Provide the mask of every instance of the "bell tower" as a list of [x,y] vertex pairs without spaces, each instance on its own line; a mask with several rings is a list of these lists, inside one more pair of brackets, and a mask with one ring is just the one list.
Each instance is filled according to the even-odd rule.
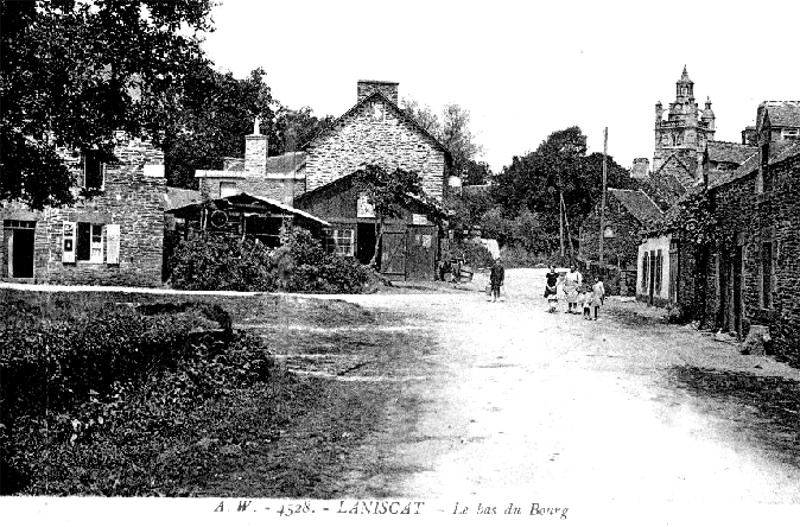
[[706,111],[702,113],[694,97],[694,83],[690,78],[685,65],[676,85],[675,101],[669,104],[667,118],[663,119],[663,108],[660,102],[656,104],[655,143],[655,148],[653,160],[653,171],[656,172],[671,157],[677,157],[692,173],[699,172],[703,154],[708,140],[713,140],[715,121],[713,113],[710,108],[710,99],[706,104]]

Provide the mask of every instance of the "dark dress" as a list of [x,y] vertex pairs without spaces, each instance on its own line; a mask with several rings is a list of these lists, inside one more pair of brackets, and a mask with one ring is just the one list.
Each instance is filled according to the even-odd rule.
[[499,293],[500,289],[504,281],[504,269],[502,265],[496,263],[491,270],[490,279],[492,291]]
[[557,287],[558,273],[553,272],[549,272],[546,276],[547,281],[544,295],[545,299],[551,295],[555,296],[557,293]]

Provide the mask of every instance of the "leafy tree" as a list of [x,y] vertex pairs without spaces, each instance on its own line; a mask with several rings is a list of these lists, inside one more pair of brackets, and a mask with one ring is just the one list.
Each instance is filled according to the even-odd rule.
[[273,129],[273,134],[270,138],[270,153],[276,155],[287,152],[296,151],[308,143],[318,134],[332,125],[335,119],[331,114],[321,118],[314,115],[310,107],[306,106],[295,111],[282,106],[276,111]]
[[264,69],[254,69],[246,79],[235,79],[231,73],[218,73],[208,64],[192,73],[193,81],[175,103],[173,115],[169,120],[164,142],[166,173],[169,184],[187,188],[195,188],[194,172],[198,169],[222,169],[224,157],[243,157],[244,136],[252,133],[254,120],[257,116],[262,122],[261,131],[273,137],[274,131],[272,123],[275,113],[272,108],[274,104],[270,89],[264,81]]
[[483,169],[489,169],[487,164],[472,166],[475,157],[483,152],[483,148],[475,142],[475,138],[469,128],[470,116],[469,111],[456,104],[451,103],[444,106],[441,119],[427,106],[422,107],[412,99],[403,99],[402,105],[405,112],[446,147],[453,157],[453,169],[455,174],[468,177],[471,175],[483,182],[487,174]]
[[121,129],[136,135],[150,134],[159,140],[174,100],[193,70],[204,61],[196,33],[211,30],[208,18],[211,0],[133,0],[122,2],[81,1],[23,2],[0,0],[0,17],[3,27],[0,33],[0,55],[3,59],[0,74],[0,144],[3,154],[0,164],[0,199],[21,199],[35,207],[71,202],[70,175],[58,154],[59,145],[71,150],[98,148],[110,157],[112,131]]
[[488,163],[482,161],[478,162],[470,159],[467,163],[466,170],[463,177],[463,184],[468,185],[483,185],[488,183],[493,179],[494,175]]
[[414,172],[404,170],[399,168],[390,173],[380,166],[376,165],[366,165],[355,172],[354,185],[357,191],[364,194],[373,207],[376,218],[376,243],[374,253],[369,265],[375,267],[382,240],[384,222],[389,219],[402,217],[404,210],[420,200],[425,200],[420,176]]
[[[521,157],[514,157],[510,165],[494,178],[493,192],[495,200],[503,209],[508,217],[514,217],[525,209],[536,213],[543,233],[552,236],[559,232],[559,192],[563,193],[567,218],[573,230],[599,201],[602,190],[602,154],[594,153],[586,155],[586,139],[578,126],[552,133],[534,152]],[[608,155],[608,186],[620,188],[637,188],[635,180],[629,176],[628,171],[615,163],[612,157]]]

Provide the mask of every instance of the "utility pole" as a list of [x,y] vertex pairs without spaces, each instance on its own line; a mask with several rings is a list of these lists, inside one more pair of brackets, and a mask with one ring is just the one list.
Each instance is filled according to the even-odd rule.
[[602,171],[602,193],[601,202],[599,244],[599,264],[602,266],[604,262],[604,235],[605,223],[604,218],[606,202],[607,172],[607,157],[608,135],[608,128],[605,126],[604,133],[604,145]]

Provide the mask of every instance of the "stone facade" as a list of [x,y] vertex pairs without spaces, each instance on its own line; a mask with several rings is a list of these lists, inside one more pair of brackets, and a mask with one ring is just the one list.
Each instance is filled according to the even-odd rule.
[[[104,183],[97,195],[91,198],[78,197],[74,205],[34,211],[18,203],[4,203],[0,211],[4,226],[4,243],[0,258],[1,277],[5,280],[19,280],[39,283],[161,286],[164,227],[164,206],[166,190],[162,152],[148,142],[119,135],[113,152],[118,161],[104,165]],[[21,265],[27,261],[32,256],[32,273],[20,273]],[[33,228],[32,248],[25,239],[29,234],[20,231]],[[30,251],[30,255],[18,252],[15,257],[13,251]]]
[[[709,273],[717,325],[744,338],[750,325],[766,325],[774,332],[781,328],[800,328],[800,313],[796,305],[800,290],[800,203],[796,196],[800,179],[800,143],[780,145],[772,142],[773,153],[768,156],[769,162],[763,163],[734,179],[712,189],[712,197],[719,228],[717,251],[712,260],[713,266]],[[762,180],[767,176],[772,183],[765,187]],[[791,343],[797,350],[800,340]]]
[[425,194],[439,200],[443,199],[449,171],[448,155],[445,150],[437,141],[411,121],[396,105],[377,90],[361,101],[335,123],[332,129],[312,140],[307,147],[306,176],[307,190],[312,190],[352,173],[365,164],[378,164],[390,171],[400,168],[418,173],[421,177]]

